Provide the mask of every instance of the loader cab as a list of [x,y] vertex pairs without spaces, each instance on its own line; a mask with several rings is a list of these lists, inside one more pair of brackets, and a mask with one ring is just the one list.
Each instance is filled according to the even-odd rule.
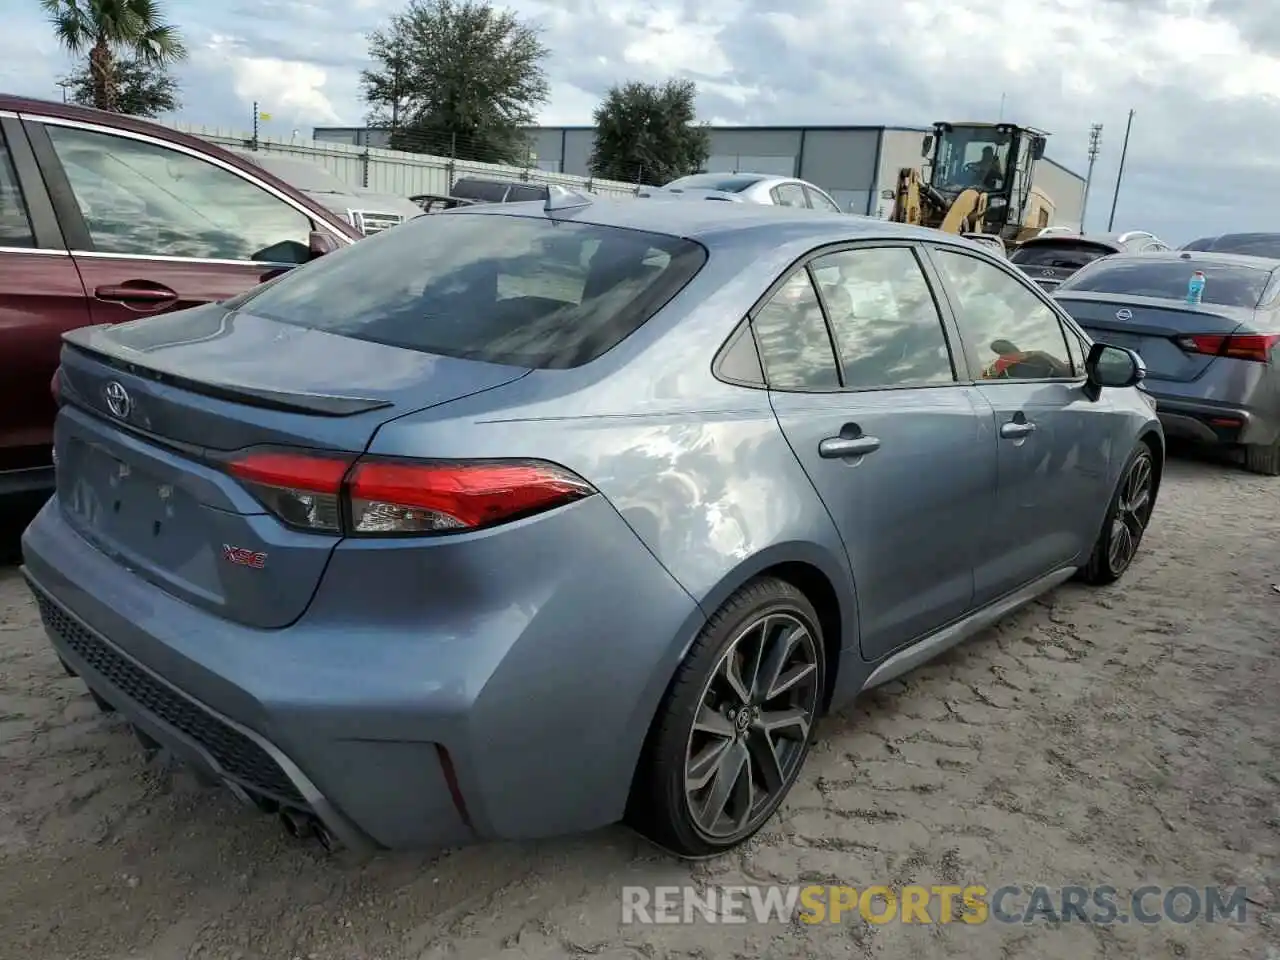
[[1031,190],[1035,163],[1043,157],[1047,135],[1040,131],[1012,124],[954,124],[941,122],[934,125],[934,132],[922,138],[922,155],[927,162],[926,183],[949,200],[953,200],[966,189],[974,189],[988,196],[985,232],[1003,234],[1020,227]]

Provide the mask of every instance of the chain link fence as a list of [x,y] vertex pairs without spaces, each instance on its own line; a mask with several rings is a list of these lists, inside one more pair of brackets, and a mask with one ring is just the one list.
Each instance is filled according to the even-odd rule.
[[190,124],[172,123],[173,128],[223,146],[278,154],[315,163],[349,184],[380,193],[406,197],[424,194],[447,195],[458,179],[468,176],[556,185],[610,197],[635,197],[637,184],[583,177],[540,169],[531,150],[526,154],[525,165],[495,164],[460,158],[484,153],[476,145],[458,142],[456,136],[439,137],[440,143],[422,143],[424,152],[410,152],[293,137],[286,139]]

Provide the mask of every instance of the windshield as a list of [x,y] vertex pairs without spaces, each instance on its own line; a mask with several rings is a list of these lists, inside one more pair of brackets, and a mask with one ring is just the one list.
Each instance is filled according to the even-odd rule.
[[303,191],[317,193],[351,193],[351,187],[335,175],[324,168],[311,163],[269,156],[259,156],[248,157],[252,162],[288,183],[295,188]]
[[1253,308],[1258,305],[1267,287],[1272,272],[1264,268],[1181,259],[1168,261],[1142,258],[1116,258],[1098,261],[1090,267],[1075,274],[1058,288],[1059,294],[1073,291],[1102,293],[1185,301],[1193,271],[1204,272],[1205,282],[1201,303],[1224,306]]
[[377,234],[233,301],[233,305],[270,319],[353,338],[442,355],[536,368],[569,368],[591,361],[633,333],[689,282],[706,260],[705,248],[689,240],[647,232],[539,218],[450,212],[412,220],[395,230]]
[[761,176],[748,174],[714,174],[708,173],[692,175],[677,179],[667,184],[665,189],[703,189],[734,193],[743,191],[760,181]]
[[934,187],[944,192],[956,192],[971,187],[997,192],[1003,190],[1013,138],[1011,133],[1001,133],[991,127],[956,127],[941,135],[938,148],[938,157],[932,180]]
[[1029,266],[1076,270],[1100,258],[1117,252],[1109,248],[1077,240],[1055,240],[1051,242],[1036,242],[1019,247],[1010,257],[1011,261],[1022,266]]

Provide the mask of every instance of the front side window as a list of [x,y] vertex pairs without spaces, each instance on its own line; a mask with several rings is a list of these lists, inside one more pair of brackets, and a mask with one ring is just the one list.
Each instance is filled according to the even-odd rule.
[[0,136],[0,247],[15,247],[26,248],[34,246],[34,236],[26,205],[17,181],[16,171],[1,134]]
[[383,231],[231,301],[233,305],[270,319],[346,337],[465,359],[546,369],[575,367],[598,357],[638,329],[689,282],[706,261],[706,250],[695,242],[669,235],[532,217],[457,212],[411,219],[393,230]]
[[295,208],[235,173],[180,151],[135,139],[51,124],[46,129],[84,217],[96,252],[245,261],[296,263],[306,259],[311,220]]
[[773,189],[773,194],[776,205],[792,207],[806,207],[807,205],[802,187],[795,183],[781,184]]
[[972,371],[983,380],[1029,380],[1071,378],[1075,375],[1063,328],[1056,314],[1023,282],[979,258],[935,247],[934,257],[954,299],[953,308]]
[[769,387],[778,390],[838,390],[841,385],[831,342],[818,297],[806,270],[802,268],[794,272],[752,319],[752,326]]
[[949,350],[938,308],[914,253],[906,246],[841,251],[820,257],[810,263],[826,304],[846,387],[862,388],[952,383],[955,379]]

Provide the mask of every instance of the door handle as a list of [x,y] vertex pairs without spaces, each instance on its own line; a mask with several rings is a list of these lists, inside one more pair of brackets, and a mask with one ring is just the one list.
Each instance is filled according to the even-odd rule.
[[154,284],[147,281],[129,281],[119,285],[105,285],[95,288],[94,295],[99,300],[132,304],[157,305],[178,300],[177,292],[161,284]]
[[1019,439],[1027,437],[1036,430],[1036,426],[1033,422],[1015,420],[1007,422],[1001,425],[1000,430],[1000,437],[1007,439]]
[[880,448],[881,442],[877,437],[862,435],[854,437],[841,436],[825,438],[819,444],[819,454],[822,458],[831,459],[837,459],[855,457],[874,452]]

